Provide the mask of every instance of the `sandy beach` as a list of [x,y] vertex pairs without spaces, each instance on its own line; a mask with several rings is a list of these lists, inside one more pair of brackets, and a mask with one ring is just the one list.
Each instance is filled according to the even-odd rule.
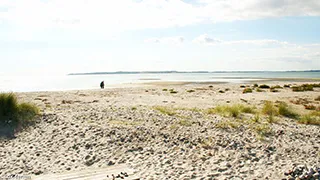
[[[243,84],[221,83],[172,83],[161,82],[130,87],[123,87],[92,90],[70,91],[17,93],[19,100],[33,103],[39,106],[41,110],[41,114],[35,125],[17,134],[15,138],[0,140],[0,177],[11,174],[40,175],[105,167],[122,164],[126,164],[136,170],[136,175],[142,179],[291,179],[302,178],[319,179],[320,163],[320,126],[300,124],[294,119],[277,115],[274,123],[268,122],[267,117],[261,113],[255,122],[256,115],[249,113],[241,113],[236,117],[215,113],[210,113],[210,109],[220,106],[231,106],[235,104],[252,107],[256,112],[260,111],[266,101],[271,101],[276,105],[282,102],[286,103],[296,112],[302,115],[312,112],[319,112],[320,106],[320,101],[316,100],[320,95],[320,88],[316,88],[312,91],[293,92],[291,88],[280,88],[276,93],[264,88],[261,92],[243,93],[244,88],[240,85],[252,87],[253,82]],[[320,81],[293,81],[282,80],[270,82],[262,82],[271,86],[290,84],[320,83]],[[316,110],[306,110],[304,105],[313,105]]]

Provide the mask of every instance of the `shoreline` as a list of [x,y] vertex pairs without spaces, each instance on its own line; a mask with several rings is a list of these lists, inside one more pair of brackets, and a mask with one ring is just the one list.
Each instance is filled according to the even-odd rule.
[[[104,90],[110,89],[133,88],[138,88],[152,86],[174,86],[195,85],[208,85],[213,84],[211,85],[228,84],[240,84],[261,83],[285,83],[285,82],[293,84],[296,83],[302,83],[300,82],[309,83],[320,82],[320,78],[258,78],[260,79],[255,79],[242,81],[238,82],[218,81],[164,81],[160,80],[149,82],[126,83],[120,84],[114,84],[110,85],[106,84]],[[22,93],[53,92],[59,92],[80,91],[98,91],[102,89],[98,88],[71,89],[61,90],[44,90],[36,91],[38,90],[30,91],[1,91],[4,92]],[[244,79],[242,78],[237,78],[240,79]]]

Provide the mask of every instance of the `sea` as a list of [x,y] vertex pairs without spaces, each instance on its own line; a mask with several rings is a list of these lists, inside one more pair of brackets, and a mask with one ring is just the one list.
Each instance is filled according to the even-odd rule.
[[279,72],[263,71],[265,72],[208,72],[202,73],[189,72],[178,73],[180,72],[170,73],[126,73],[94,74],[70,75],[47,75],[43,76],[27,75],[12,76],[0,75],[0,92],[27,92],[50,91],[80,90],[89,89],[100,89],[99,85],[101,81],[105,81],[105,88],[123,87],[121,85],[130,86],[135,86],[143,83],[158,82],[164,81],[169,82],[212,82],[241,83],[253,80],[263,80],[277,78],[320,78],[320,71],[301,71]]

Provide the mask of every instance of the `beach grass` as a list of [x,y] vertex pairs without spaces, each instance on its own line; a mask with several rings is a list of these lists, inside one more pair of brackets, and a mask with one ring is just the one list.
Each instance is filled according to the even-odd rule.
[[206,110],[207,114],[213,114],[215,113],[220,114],[224,116],[238,118],[241,114],[242,113],[254,113],[255,111],[253,107],[247,106],[240,104],[235,104],[231,106],[225,105],[221,105],[214,107],[216,108],[210,108]]
[[292,108],[287,105],[289,104],[284,103],[280,103],[278,107],[278,113],[283,116],[286,117],[294,119],[297,119],[299,117],[298,113],[294,112]]
[[276,118],[274,117],[278,114],[278,110],[275,107],[271,101],[266,101],[263,106],[262,111],[262,113],[268,116],[268,122],[270,123],[274,123],[276,122]]
[[32,104],[23,102],[24,103],[19,103],[15,94],[11,93],[0,93],[0,123],[3,125],[7,125],[15,127],[24,127],[31,123],[34,118],[38,115],[40,111],[38,107]]
[[153,108],[163,114],[167,114],[166,115],[172,116],[176,115],[176,112],[171,108],[163,106],[156,106]]
[[298,119],[298,123],[302,124],[313,125],[320,125],[320,116],[315,116],[311,114],[307,114],[307,115],[300,116],[302,117]]

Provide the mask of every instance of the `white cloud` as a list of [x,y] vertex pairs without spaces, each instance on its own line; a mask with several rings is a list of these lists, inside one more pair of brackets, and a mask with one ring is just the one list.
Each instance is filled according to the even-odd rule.
[[89,30],[94,32],[98,31],[107,33],[135,29],[158,28],[164,28],[178,26],[183,26],[200,23],[255,19],[272,17],[295,16],[320,16],[320,1],[318,0],[223,0],[197,0],[202,5],[187,3],[181,0],[144,0],[140,1],[124,0],[111,1],[99,0],[50,0],[46,1],[38,0],[18,1],[0,0],[0,7],[7,9],[0,13],[0,18],[13,24],[36,30],[40,28],[57,28],[80,29],[85,31]]
[[270,39],[266,39],[250,40],[243,40],[229,41],[225,41],[215,38],[213,38],[206,34],[204,34],[197,37],[193,40],[194,43],[198,43],[206,45],[216,45],[220,44],[221,45],[238,45],[236,44],[242,45],[246,45],[244,44],[250,45],[268,47],[275,47],[280,46],[284,47],[291,46],[297,46],[294,44],[292,44],[285,41],[282,41]]
[[202,34],[204,35],[201,35],[193,40],[194,43],[198,43],[203,44],[212,45],[217,44],[222,42],[221,40],[209,37],[207,34]]
[[145,40],[145,42],[150,43],[158,43],[173,44],[180,44],[184,42],[184,37],[178,36],[180,37],[170,37],[154,38],[150,38]]

